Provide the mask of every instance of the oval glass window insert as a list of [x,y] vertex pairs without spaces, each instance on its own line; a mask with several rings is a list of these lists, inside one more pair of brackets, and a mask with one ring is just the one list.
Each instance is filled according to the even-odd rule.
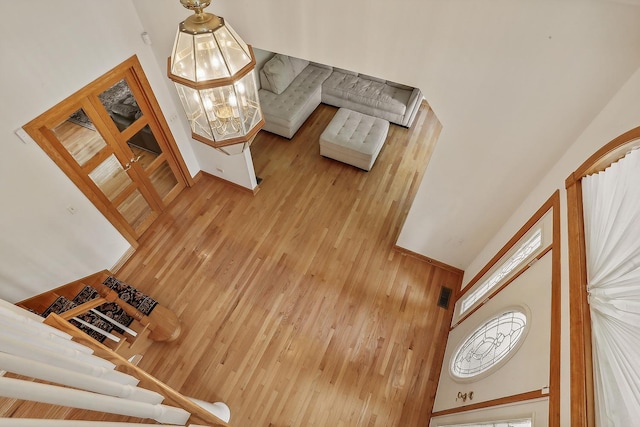
[[523,341],[527,326],[527,316],[524,312],[517,309],[511,309],[489,320],[473,332],[462,344],[452,358],[450,371],[455,379],[468,380],[499,366],[500,362],[505,362],[512,356]]

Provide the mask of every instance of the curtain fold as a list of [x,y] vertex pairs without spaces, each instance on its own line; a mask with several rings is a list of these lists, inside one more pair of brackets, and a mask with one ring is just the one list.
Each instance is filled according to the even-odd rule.
[[591,315],[594,376],[596,425],[600,427],[640,425],[640,150],[634,150],[602,172],[583,178],[582,182],[589,302]]

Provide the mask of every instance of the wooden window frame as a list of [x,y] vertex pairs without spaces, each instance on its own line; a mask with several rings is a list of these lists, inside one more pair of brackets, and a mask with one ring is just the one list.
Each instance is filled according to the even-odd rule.
[[[548,212],[552,209],[552,242],[537,255],[535,259],[540,259],[551,250],[552,261],[551,274],[551,318],[550,351],[549,394],[544,394],[541,389],[480,403],[467,405],[433,413],[432,417],[440,416],[531,400],[548,397],[549,401],[549,415],[548,426],[553,427],[560,427],[560,374],[561,352],[561,286],[560,263],[561,259],[560,240],[560,193],[557,189],[552,195],[514,235],[474,278],[465,287],[459,291],[455,297],[454,305],[515,245]],[[491,299],[501,291],[530,267],[531,262],[519,268],[513,276],[504,283],[489,293],[487,299]],[[472,309],[455,324],[457,325],[476,311],[478,307]]]
[[571,389],[571,408],[572,426],[595,427],[595,415],[592,350],[591,321],[587,296],[587,278],[584,221],[582,198],[582,178],[589,175],[602,171],[626,155],[631,149],[640,146],[640,127],[637,127],[615,138],[590,156],[585,162],[566,178],[565,183],[567,194],[569,269],[570,331]]

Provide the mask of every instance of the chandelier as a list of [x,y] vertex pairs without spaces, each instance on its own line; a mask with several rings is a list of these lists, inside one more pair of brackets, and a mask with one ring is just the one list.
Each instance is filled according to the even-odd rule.
[[264,119],[260,108],[254,69],[256,61],[253,51],[222,18],[204,11],[212,0],[179,0],[183,6],[195,12],[179,25],[172,52],[168,62],[168,77],[174,82],[184,110],[191,127],[193,138],[228,154],[240,153],[249,146],[264,123]]

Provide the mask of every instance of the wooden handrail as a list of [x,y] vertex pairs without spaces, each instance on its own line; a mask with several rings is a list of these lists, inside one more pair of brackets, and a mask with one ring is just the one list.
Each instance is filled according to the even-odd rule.
[[66,320],[69,320],[74,318],[85,313],[90,310],[99,306],[108,301],[103,298],[95,298],[80,305],[64,312],[60,314],[60,317]]
[[51,313],[43,322],[48,325],[56,328],[72,336],[73,340],[92,349],[95,355],[111,362],[114,363],[119,371],[135,377],[140,380],[139,386],[161,394],[165,397],[165,403],[174,406],[182,408],[190,413],[189,423],[203,425],[207,425],[213,427],[230,427],[230,425],[216,416],[195,403],[188,398],[133,364],[109,348],[93,339],[55,313]]

